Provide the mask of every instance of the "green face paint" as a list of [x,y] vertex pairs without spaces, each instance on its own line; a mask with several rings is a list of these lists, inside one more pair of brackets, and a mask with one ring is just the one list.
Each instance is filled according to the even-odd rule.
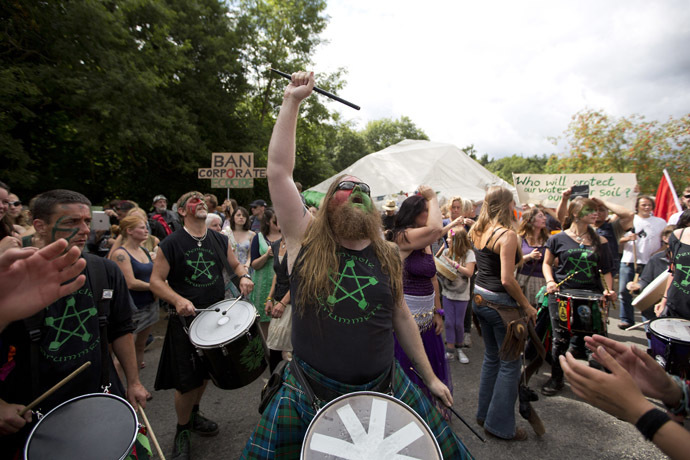
[[579,217],[583,217],[598,211],[595,210],[597,209],[593,209],[589,207],[584,207],[581,211],[580,210]]
[[[69,216],[63,216],[58,219],[54,225],[51,233],[52,241],[53,242],[60,238],[65,238],[68,242],[79,232],[79,228],[64,227],[60,227],[61,222]],[[69,236],[56,236],[60,232],[67,232]]]
[[[368,211],[372,210],[373,204],[370,197],[367,194],[357,190],[353,191],[349,198],[348,203],[351,206],[359,208]],[[353,202],[353,198],[357,198],[361,199],[361,203],[357,202]]]

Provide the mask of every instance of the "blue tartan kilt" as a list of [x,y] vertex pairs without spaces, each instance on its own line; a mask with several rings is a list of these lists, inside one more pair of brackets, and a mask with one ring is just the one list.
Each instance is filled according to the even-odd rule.
[[[314,408],[309,405],[300,386],[292,374],[288,364],[283,372],[283,384],[266,408],[258,424],[250,437],[240,458],[245,459],[299,459],[302,445],[308,426],[316,414]],[[443,453],[444,459],[470,459],[474,458],[444,420],[439,411],[435,408],[421,391],[406,375],[397,362],[393,378],[393,396],[408,405],[423,418],[433,433]],[[302,361],[300,361],[305,373],[319,383],[343,394],[359,391],[367,391],[379,384],[378,379],[364,385],[348,385],[337,382],[319,373]]]

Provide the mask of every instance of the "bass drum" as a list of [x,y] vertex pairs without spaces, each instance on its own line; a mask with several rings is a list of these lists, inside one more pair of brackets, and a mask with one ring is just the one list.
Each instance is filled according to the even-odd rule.
[[135,411],[127,401],[118,396],[102,393],[95,393],[80,396],[67,401],[54,408],[40,419],[29,435],[24,451],[24,460],[65,460],[77,458],[88,459],[125,459],[130,453],[138,432],[138,420]]
[[690,321],[679,318],[659,318],[649,322],[649,330],[647,334],[650,344],[649,354],[657,360],[664,368],[667,372],[685,379],[690,376]]
[[332,400],[318,412],[308,427],[301,451],[301,459],[306,460],[347,459],[371,459],[375,460],[400,459],[417,459],[442,460],[442,452],[431,430],[421,417],[408,406],[394,397],[385,394],[364,391],[347,394]]
[[[257,311],[250,302],[230,300],[218,302],[196,316],[189,329],[189,337],[192,344],[196,347],[206,364],[214,384],[221,389],[235,389],[248,385],[257,379],[267,367],[265,340],[260,330]],[[219,313],[213,310],[220,308]]]

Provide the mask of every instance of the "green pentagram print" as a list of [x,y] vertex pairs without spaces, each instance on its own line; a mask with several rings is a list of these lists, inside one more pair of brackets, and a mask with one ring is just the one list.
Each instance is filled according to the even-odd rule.
[[690,277],[690,266],[686,265],[679,264],[675,264],[675,270],[677,270],[686,275],[684,280],[681,281],[680,284],[683,287],[687,287],[690,283],[689,279]]
[[[97,314],[97,309],[94,307],[78,312],[75,307],[76,301],[74,297],[70,296],[66,301],[66,307],[61,318],[53,317],[45,317],[45,325],[57,331],[55,338],[49,345],[49,351],[57,351],[72,337],[78,337],[84,342],[89,342],[93,338],[93,334],[89,333],[84,325],[89,319]],[[71,331],[65,328],[65,323],[74,317],[78,323],[75,328]]]
[[215,265],[215,261],[211,260],[207,261],[204,259],[201,250],[197,254],[197,261],[187,260],[186,264],[190,266],[194,269],[194,273],[191,276],[191,280],[196,281],[202,276],[206,276],[208,280],[212,280],[213,276],[210,270]]
[[595,276],[595,271],[593,270],[597,267],[597,262],[588,260],[587,257],[588,252],[582,251],[584,252],[580,252],[578,257],[568,257],[568,263],[574,267],[574,270],[585,275],[587,278],[591,278]]
[[256,336],[249,343],[242,351],[240,357],[240,362],[248,371],[252,371],[260,367],[264,359],[264,352],[263,343],[260,336]]
[[[337,280],[329,275],[329,277],[334,284],[334,290],[333,294],[329,295],[326,302],[331,306],[347,298],[354,300],[360,309],[365,310],[369,305],[364,296],[364,289],[370,286],[376,285],[378,281],[374,276],[358,276],[354,270],[355,262],[352,260],[348,260],[345,265]],[[346,279],[353,279],[357,286],[355,290],[349,292],[342,286],[342,282]]]

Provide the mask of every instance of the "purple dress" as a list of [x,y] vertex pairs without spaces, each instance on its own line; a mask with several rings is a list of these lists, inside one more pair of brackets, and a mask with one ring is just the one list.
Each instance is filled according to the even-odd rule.
[[[435,263],[432,255],[426,253],[422,250],[414,250],[405,260],[403,270],[403,289],[406,302],[419,328],[425,351],[435,375],[453,392],[451,376],[445,354],[445,347],[441,335],[436,334],[433,326],[434,288],[431,280],[436,273]],[[450,412],[444,408],[443,404],[436,400],[424,383],[410,368],[412,363],[395,337],[395,356],[408,376],[427,396],[448,417]]]

